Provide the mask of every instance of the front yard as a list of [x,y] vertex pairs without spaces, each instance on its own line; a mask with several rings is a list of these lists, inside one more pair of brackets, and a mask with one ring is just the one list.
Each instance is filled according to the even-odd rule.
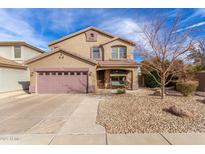
[[[98,108],[97,123],[105,127],[106,131],[109,133],[174,133],[201,132],[205,132],[205,105],[202,101],[205,97],[198,96],[182,97],[184,96],[169,95],[162,101],[159,96],[154,96],[152,90],[146,89],[140,89],[134,92],[125,94],[117,95],[106,96],[99,104]],[[174,105],[184,110],[187,110],[193,114],[193,117],[180,117],[172,114],[166,111],[169,107],[173,106]]]

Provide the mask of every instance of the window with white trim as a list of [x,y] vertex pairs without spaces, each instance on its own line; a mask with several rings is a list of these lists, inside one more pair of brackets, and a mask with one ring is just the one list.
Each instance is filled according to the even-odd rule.
[[21,58],[21,46],[14,46],[14,58],[19,58],[17,59]]
[[112,59],[123,59],[127,58],[127,48],[125,47],[119,46],[117,47],[112,47]]
[[92,50],[92,58],[95,59],[100,59],[101,57],[101,51],[100,47],[93,47]]

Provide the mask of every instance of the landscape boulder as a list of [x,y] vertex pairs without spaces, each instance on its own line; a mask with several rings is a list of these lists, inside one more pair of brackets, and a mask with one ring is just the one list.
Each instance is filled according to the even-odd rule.
[[182,109],[179,107],[175,105],[170,107],[169,107],[168,111],[173,114],[177,116],[182,117],[193,118],[193,114],[190,112],[186,110]]
[[155,96],[161,96],[161,90],[155,90],[153,94]]

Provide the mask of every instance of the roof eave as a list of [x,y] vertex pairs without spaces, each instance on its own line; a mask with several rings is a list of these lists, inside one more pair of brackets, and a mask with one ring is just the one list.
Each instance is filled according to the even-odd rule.
[[28,65],[29,64],[44,58],[48,56],[61,51],[65,53],[66,54],[68,54],[74,57],[78,58],[82,60],[90,63],[94,65],[97,65],[97,62],[90,60],[86,58],[82,57],[78,55],[76,55],[73,53],[72,53],[60,48],[59,48],[54,51],[49,53],[45,53],[45,55],[41,55],[38,57],[36,57],[25,62],[24,64]]
[[15,46],[16,45],[25,46],[32,49],[38,51],[36,52],[45,53],[45,51],[41,50],[41,49],[34,46],[25,42],[21,41],[0,41],[0,46]]
[[12,68],[19,69],[26,69],[28,67],[24,66],[20,66],[16,65],[6,64],[0,63],[0,67]]

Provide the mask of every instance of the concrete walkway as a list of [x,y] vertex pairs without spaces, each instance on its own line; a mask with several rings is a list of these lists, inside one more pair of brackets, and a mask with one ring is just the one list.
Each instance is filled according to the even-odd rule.
[[96,117],[97,113],[98,101],[95,100],[97,99],[90,98],[86,98],[78,107],[70,117],[68,121],[67,121],[59,132],[53,139],[51,143],[52,144],[106,144],[106,133],[104,127],[101,126],[96,124]]

